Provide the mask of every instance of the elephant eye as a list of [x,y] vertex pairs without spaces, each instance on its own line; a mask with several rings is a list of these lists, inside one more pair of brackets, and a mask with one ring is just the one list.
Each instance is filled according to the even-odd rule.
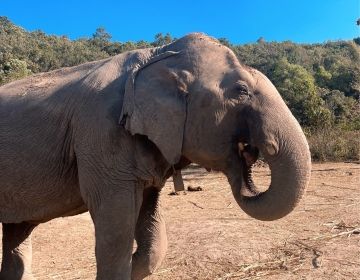
[[249,91],[247,85],[243,83],[238,83],[235,85],[235,89],[237,93],[245,95],[249,95]]

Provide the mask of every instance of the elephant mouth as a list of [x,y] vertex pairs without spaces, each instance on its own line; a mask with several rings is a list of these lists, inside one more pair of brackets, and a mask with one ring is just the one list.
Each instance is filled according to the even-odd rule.
[[242,163],[243,169],[243,177],[245,189],[241,191],[244,196],[255,196],[259,194],[254,183],[252,175],[253,173],[252,171],[253,167],[259,156],[259,149],[245,142],[239,142],[238,145],[238,153],[241,160],[243,164]]

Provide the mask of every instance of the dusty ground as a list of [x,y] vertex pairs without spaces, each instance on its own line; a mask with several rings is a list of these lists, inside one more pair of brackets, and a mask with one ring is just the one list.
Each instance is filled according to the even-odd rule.
[[[172,183],[168,182],[162,193],[162,200],[167,222],[169,245],[167,257],[161,268],[149,279],[321,279],[360,279],[360,165],[348,163],[329,163],[327,164],[314,164],[311,183],[305,198],[292,214],[285,218],[274,222],[260,222],[246,216],[235,203],[226,180],[220,173],[207,173],[202,169],[191,169],[185,172],[185,185],[200,186],[205,190],[199,192],[190,192],[186,195],[168,196],[172,189]],[[71,218],[57,219],[39,226],[34,232],[33,241],[34,256],[33,261],[33,270],[38,279],[94,279],[95,271],[93,227],[88,213]],[[257,168],[255,174],[258,184],[265,184],[270,179],[266,168]]]

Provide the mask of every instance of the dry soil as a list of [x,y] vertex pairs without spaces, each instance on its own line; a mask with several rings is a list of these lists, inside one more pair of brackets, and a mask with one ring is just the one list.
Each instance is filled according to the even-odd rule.
[[[150,279],[154,280],[163,279],[300,279],[360,279],[360,165],[353,163],[328,163],[313,165],[312,177],[310,185],[303,200],[293,213],[283,219],[273,222],[263,222],[252,219],[242,212],[234,200],[227,182],[223,175],[216,173],[209,173],[199,168],[194,168],[184,171],[185,186],[202,187],[202,191],[171,196],[172,182],[168,182],[162,192],[162,203],[166,217],[169,243],[167,256],[161,267]],[[38,227],[33,233],[33,270],[37,279],[95,279],[94,232],[90,217],[87,213],[73,217],[56,219]],[[266,167],[258,167],[255,171],[257,184],[264,185],[269,181],[269,172]]]

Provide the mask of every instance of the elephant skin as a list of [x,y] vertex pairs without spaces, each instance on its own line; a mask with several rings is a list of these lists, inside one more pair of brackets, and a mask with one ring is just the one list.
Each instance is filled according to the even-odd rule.
[[[89,211],[95,227],[96,247],[97,279],[142,279],[156,270],[164,258],[167,244],[166,231],[159,201],[159,193],[168,177],[191,162],[222,172],[227,176],[235,199],[243,210],[252,217],[266,221],[278,219],[290,213],[298,203],[309,181],[311,166],[309,148],[301,128],[270,81],[258,71],[241,64],[231,50],[205,34],[193,33],[163,47],[131,51],[106,59],[36,75],[4,85],[0,89],[0,219],[3,225],[3,257],[0,279],[31,279],[31,231],[39,224],[57,217],[74,215]],[[267,161],[271,170],[271,183],[267,191],[260,192],[252,182],[251,167],[260,152]],[[134,238],[138,245],[137,251],[132,255]]]

